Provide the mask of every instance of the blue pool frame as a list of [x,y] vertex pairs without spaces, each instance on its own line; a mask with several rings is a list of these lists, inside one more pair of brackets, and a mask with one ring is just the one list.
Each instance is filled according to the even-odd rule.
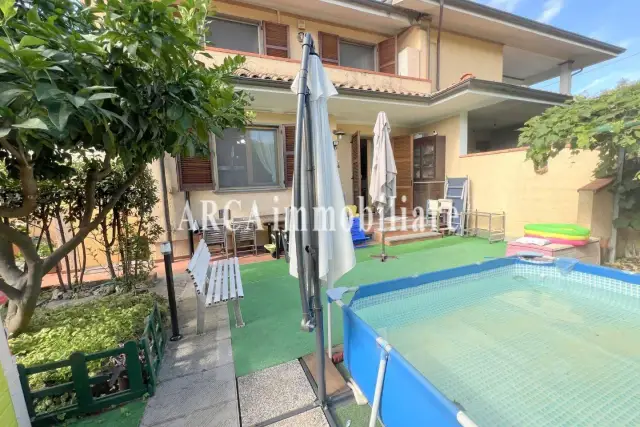
[[[373,404],[379,368],[382,356],[387,358],[381,395],[379,399],[379,417],[387,427],[430,426],[473,426],[466,416],[453,402],[448,399],[401,355],[398,351],[387,345],[387,353],[382,348],[386,343],[371,327],[353,312],[350,305],[357,299],[388,292],[419,286],[431,282],[435,282],[478,273],[519,263],[532,264],[533,262],[513,257],[507,257],[455,268],[353,288],[335,288],[327,292],[329,303],[336,302],[340,305],[343,311],[344,343],[344,356],[345,364],[355,382],[369,401]],[[640,274],[629,273],[610,268],[585,264],[577,262],[572,271],[601,276],[635,285],[640,285]],[[345,292],[356,291],[349,305],[342,303],[341,299]]]

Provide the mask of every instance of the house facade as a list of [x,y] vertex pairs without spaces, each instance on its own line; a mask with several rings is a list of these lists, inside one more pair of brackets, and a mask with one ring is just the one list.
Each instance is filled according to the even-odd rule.
[[[164,158],[167,195],[175,256],[189,255],[188,236],[181,219],[188,199],[195,219],[201,219],[205,209],[229,209],[232,217],[249,216],[256,205],[260,214],[272,214],[274,207],[282,211],[292,203],[290,187],[293,173],[293,142],[296,101],[290,86],[300,66],[302,34],[311,33],[322,61],[339,94],[329,100],[329,112],[346,204],[357,204],[358,196],[366,199],[371,166],[373,127],[378,111],[385,111],[391,124],[392,143],[398,171],[396,205],[411,210],[426,203],[428,198],[442,198],[444,177],[470,177],[470,207],[475,210],[506,213],[506,233],[509,238],[522,235],[523,225],[532,222],[581,222],[588,226],[603,216],[583,213],[598,211],[577,191],[590,182],[597,159],[596,152],[572,156],[566,152],[551,160],[546,171],[534,171],[532,163],[525,161],[525,149],[517,147],[518,130],[526,120],[570,99],[572,74],[587,66],[618,56],[624,49],[465,0],[447,0],[442,8],[436,0],[396,0],[383,2],[371,0],[246,0],[212,2],[216,12],[210,17],[205,49],[211,56],[202,60],[213,65],[230,55],[245,55],[246,63],[235,79],[236,86],[252,94],[255,119],[245,132],[226,130],[223,138],[211,137],[211,155],[207,158]],[[559,86],[535,89],[530,86],[560,76]],[[153,173],[160,179],[160,162],[153,165]],[[164,218],[163,200],[155,213]],[[597,227],[601,237],[607,237],[606,227]],[[259,235],[260,244],[267,241],[266,231]]]

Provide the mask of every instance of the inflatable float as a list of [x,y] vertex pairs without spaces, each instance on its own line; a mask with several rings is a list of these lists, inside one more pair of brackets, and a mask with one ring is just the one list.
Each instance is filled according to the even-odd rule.
[[588,228],[573,224],[530,224],[525,226],[525,236],[530,237],[534,237],[546,239],[553,243],[564,244],[575,246],[581,246],[586,245],[589,241],[590,235],[590,231]]

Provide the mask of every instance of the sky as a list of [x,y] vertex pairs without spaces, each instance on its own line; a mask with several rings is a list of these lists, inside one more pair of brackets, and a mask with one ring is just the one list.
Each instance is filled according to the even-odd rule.
[[[480,3],[580,34],[625,48],[627,52],[614,59],[586,68],[580,73],[574,76],[572,90],[574,95],[596,95],[602,91],[614,87],[623,79],[634,81],[640,79],[640,0],[474,0]],[[558,78],[534,85],[535,88],[558,91]]]

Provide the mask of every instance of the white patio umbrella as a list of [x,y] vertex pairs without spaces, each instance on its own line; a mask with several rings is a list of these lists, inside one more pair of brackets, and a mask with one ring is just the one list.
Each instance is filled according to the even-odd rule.
[[374,149],[371,176],[371,182],[369,188],[369,193],[373,205],[380,211],[382,218],[382,254],[374,257],[380,257],[383,262],[388,258],[385,252],[384,212],[392,205],[392,201],[396,196],[396,183],[397,171],[390,140],[390,125],[385,112],[379,112],[377,118],[374,128]]
[[[328,289],[342,276],[355,266],[356,260],[339,174],[338,167],[333,145],[333,135],[329,123],[327,104],[327,98],[338,94],[335,87],[325,73],[320,58],[316,55],[309,55],[307,84],[309,91],[308,111],[311,121],[313,160],[315,168],[313,187],[315,191],[315,200],[309,192],[308,175],[302,172],[300,182],[293,180],[292,206],[295,206],[294,196],[298,185],[308,197],[302,197],[302,207],[314,206],[314,228],[317,232],[317,266],[319,282]],[[297,278],[299,273],[297,245],[295,238],[290,238],[290,274]],[[306,150],[301,150],[301,170],[306,172],[308,164]],[[328,305],[329,326],[328,331],[328,348],[331,349],[331,305]],[[297,214],[289,217],[289,230],[297,230]],[[300,78],[299,74],[292,84],[292,91],[298,93]],[[303,218],[303,226],[307,227]]]

